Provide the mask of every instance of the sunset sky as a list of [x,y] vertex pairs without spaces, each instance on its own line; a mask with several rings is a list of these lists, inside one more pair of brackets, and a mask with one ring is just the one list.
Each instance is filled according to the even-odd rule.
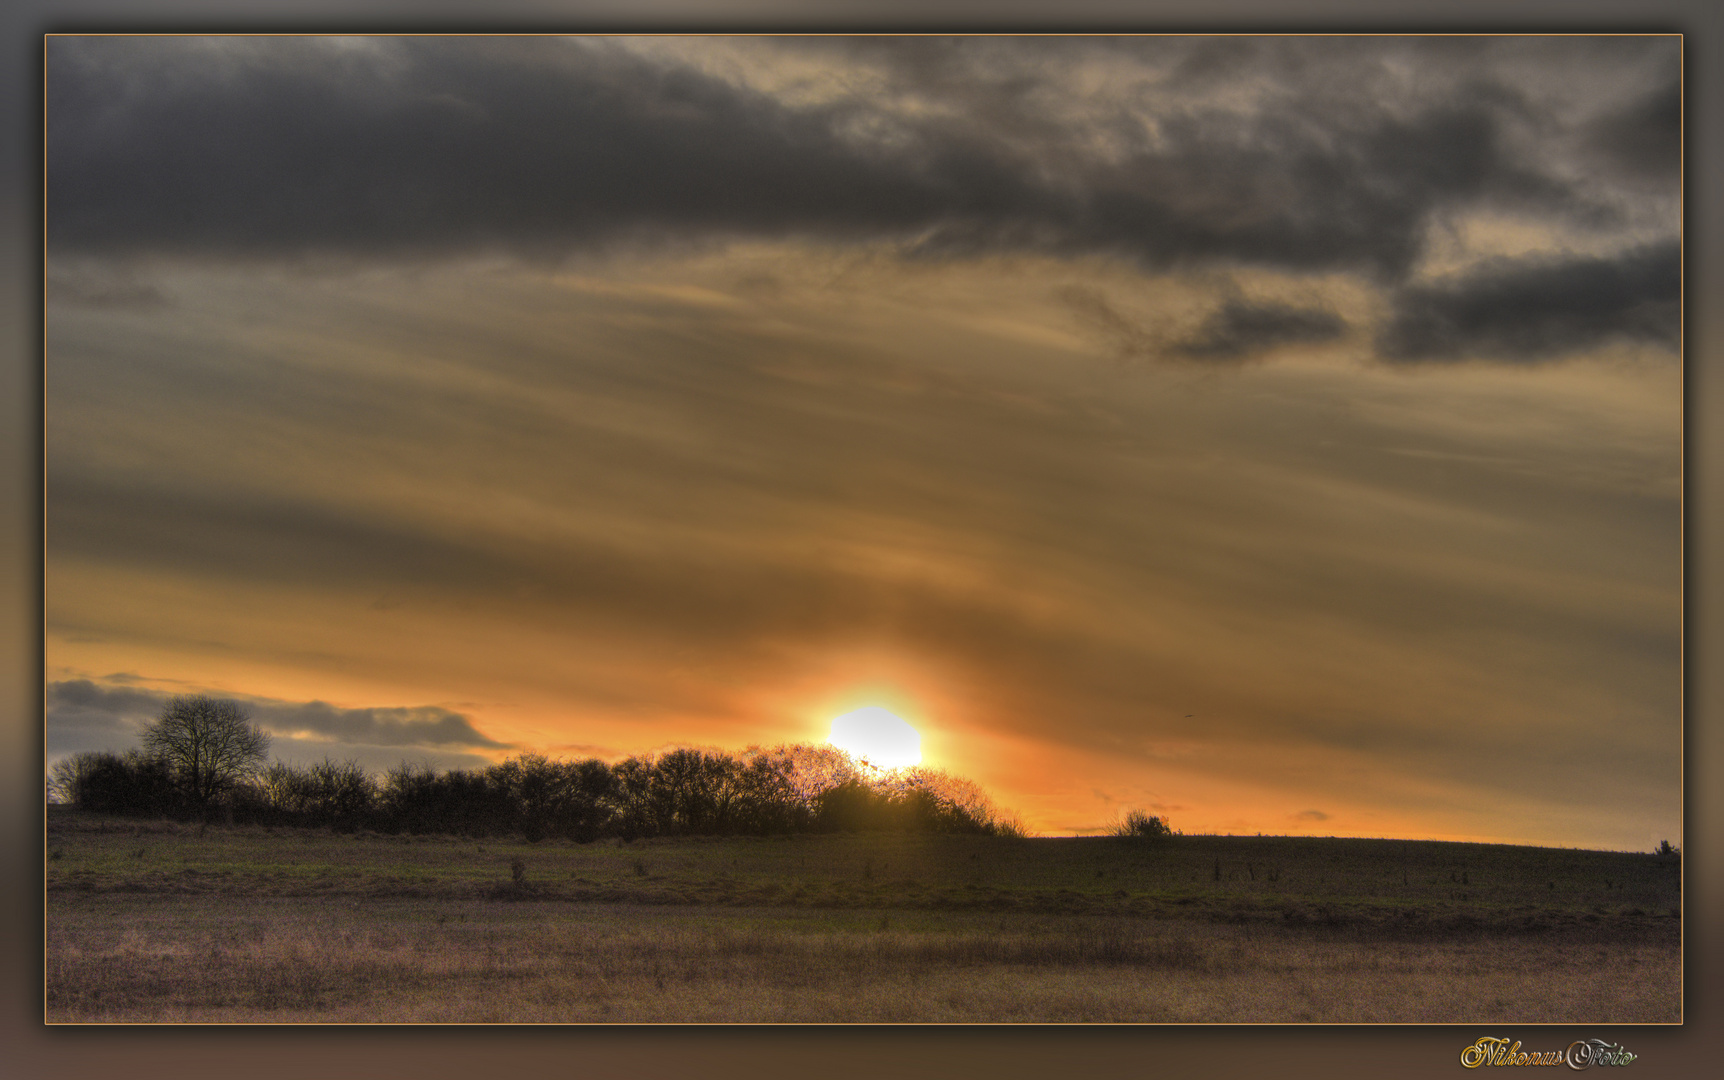
[[1635,849],[1682,840],[1681,40],[1658,37],[1157,38],[49,38],[46,51],[46,755],[130,747],[168,695],[201,691],[244,701],[283,759],[469,767],[528,751],[571,758],[821,740],[838,714],[879,705],[911,721],[929,764],[975,780],[1036,833],[1097,832],[1135,807],[1189,831],[1408,836]]

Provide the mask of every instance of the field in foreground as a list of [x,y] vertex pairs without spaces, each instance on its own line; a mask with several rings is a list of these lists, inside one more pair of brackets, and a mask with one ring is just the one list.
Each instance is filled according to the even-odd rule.
[[50,819],[46,868],[45,1010],[49,1021],[618,1022],[1675,1022],[1681,1019],[1679,867],[1644,855],[1393,841],[1188,837],[1157,848],[1112,840],[861,836],[665,841],[588,845],[346,835],[124,822],[61,813]]

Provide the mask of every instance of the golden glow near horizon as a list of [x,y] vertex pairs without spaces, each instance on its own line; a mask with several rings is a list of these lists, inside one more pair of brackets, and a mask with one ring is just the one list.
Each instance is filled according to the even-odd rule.
[[922,761],[921,736],[909,723],[883,708],[870,705],[833,719],[829,742],[858,760],[879,769],[891,769],[919,765]]

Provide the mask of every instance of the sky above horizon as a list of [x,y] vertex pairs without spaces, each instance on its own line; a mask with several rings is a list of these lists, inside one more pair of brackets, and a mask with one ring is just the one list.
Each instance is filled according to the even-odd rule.
[[579,38],[49,37],[46,49],[46,754],[129,748],[169,695],[201,691],[244,701],[283,759],[470,767],[522,752],[613,759],[670,748],[819,741],[839,713],[885,706],[917,727],[928,763],[974,780],[1036,833],[1093,832],[1140,808],[1186,831],[1408,836],[1633,849],[1681,839],[1681,49],[1675,36],[1623,37]]

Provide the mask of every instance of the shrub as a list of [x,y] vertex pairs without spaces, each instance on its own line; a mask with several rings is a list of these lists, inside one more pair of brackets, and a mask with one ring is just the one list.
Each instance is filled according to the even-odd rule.
[[1159,841],[1166,840],[1176,834],[1162,817],[1149,815],[1139,810],[1130,810],[1124,818],[1113,827],[1111,834],[1116,837],[1138,840]]
[[56,762],[50,770],[47,785],[49,797],[52,802],[86,808],[88,798],[86,787],[92,778],[112,760],[117,760],[115,755],[102,752],[82,752]]
[[132,751],[122,756],[110,753],[80,754],[70,761],[56,764],[54,780],[61,798],[83,810],[100,813],[137,817],[178,816],[185,808],[180,789],[168,764],[162,760]]

